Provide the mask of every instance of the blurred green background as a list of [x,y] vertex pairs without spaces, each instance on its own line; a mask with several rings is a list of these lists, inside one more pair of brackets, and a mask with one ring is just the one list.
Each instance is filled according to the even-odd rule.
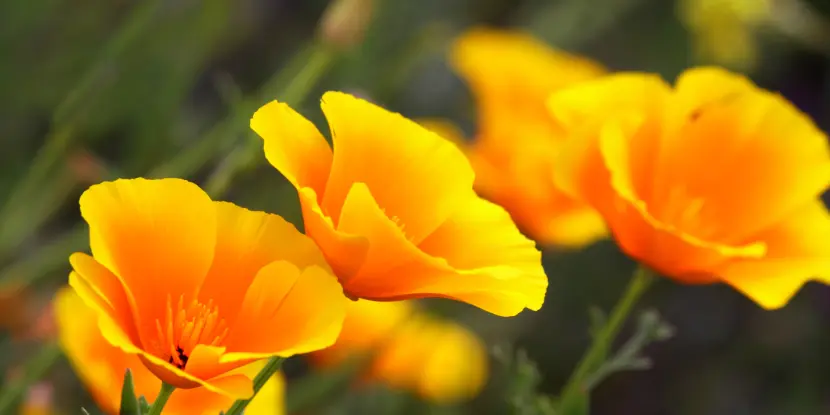
[[[308,96],[293,106],[324,127],[318,103],[321,92],[332,89],[358,94],[411,118],[446,117],[458,123],[471,136],[476,122],[469,90],[446,66],[446,49],[453,38],[473,24],[523,28],[555,46],[595,58],[612,69],[656,72],[671,80],[684,68],[711,61],[695,53],[693,33],[679,19],[675,2],[667,0],[378,0],[364,42],[340,53],[309,74],[302,85],[285,85],[302,67],[306,49],[315,37],[327,0],[5,0],[0,3],[0,288],[3,292],[0,320],[7,330],[0,334],[0,373],[7,373],[2,388],[23,371],[19,364],[39,352],[38,313],[68,276],[68,253],[87,249],[85,228],[79,217],[77,198],[88,184],[116,177],[181,176],[225,192],[224,198],[250,208],[278,213],[302,226],[294,189],[249,146],[258,139],[248,128],[248,118],[261,103],[277,98]],[[678,331],[672,340],[651,345],[646,351],[654,362],[653,370],[616,374],[598,388],[592,400],[592,414],[646,414],[779,415],[830,413],[830,289],[811,283],[784,309],[767,313],[725,286],[681,286],[662,280],[641,305],[657,309]],[[588,343],[589,306],[611,307],[634,266],[608,241],[577,252],[544,251],[550,286],[544,310],[504,320],[456,303],[429,301],[435,311],[461,320],[493,345],[516,344],[537,364],[542,377],[540,393],[557,393]],[[830,3],[777,1],[806,13],[810,21],[781,19],[758,29],[759,59],[742,67],[758,84],[784,94],[826,130],[830,125],[830,38],[824,19],[830,18]],[[376,388],[333,401],[313,413],[484,413],[510,414],[508,390],[516,374],[494,361],[488,389],[472,402],[452,408],[401,405],[401,394]],[[73,414],[94,406],[66,362],[60,360],[44,370],[57,413]],[[292,380],[309,370],[300,359],[291,359],[285,370]]]

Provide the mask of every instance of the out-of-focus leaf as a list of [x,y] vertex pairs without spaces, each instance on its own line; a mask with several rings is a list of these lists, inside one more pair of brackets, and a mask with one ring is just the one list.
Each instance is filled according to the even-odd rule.
[[125,373],[122,388],[119,415],[142,415],[143,413],[139,405],[139,401],[136,399],[134,386],[131,372],[128,368]]
[[508,378],[508,385],[506,393],[506,397],[510,405],[512,415],[557,415],[553,401],[550,397],[538,392],[538,388],[541,381],[541,375],[538,369],[523,350],[514,351],[511,347],[497,347],[494,351],[494,358],[505,367]]
[[139,407],[142,414],[149,412],[151,405],[143,395],[138,398]]
[[589,394],[587,393],[581,395],[576,399],[569,400],[569,403],[567,407],[561,407],[557,413],[557,415],[588,415],[589,413],[590,401],[589,403],[590,398]]

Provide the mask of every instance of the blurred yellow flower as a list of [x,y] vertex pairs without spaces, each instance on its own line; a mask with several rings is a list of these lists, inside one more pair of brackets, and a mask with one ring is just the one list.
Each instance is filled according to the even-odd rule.
[[738,68],[749,68],[755,64],[758,56],[758,47],[755,33],[760,25],[764,23],[770,18],[771,8],[770,0],[683,0],[678,3],[680,17],[692,33],[697,55],[704,60]]
[[[126,369],[131,370],[137,396],[143,395],[151,403],[160,389],[161,381],[144,366],[136,355],[126,353],[110,344],[105,340],[97,326],[95,313],[72,289],[64,288],[57,293],[55,300],[56,316],[61,344],[70,362],[96,402],[105,413],[117,414],[120,406],[121,388]],[[204,388],[196,388],[177,391],[172,396],[163,410],[166,415],[213,415],[227,409],[233,403],[234,399]],[[284,381],[279,373],[268,382],[252,401],[245,414],[272,415],[284,414]],[[254,377],[262,365],[258,362],[237,369],[232,372]]]
[[[589,60],[556,50],[523,32],[476,28],[467,32],[455,41],[450,56],[452,65],[468,84],[476,101],[478,116],[478,129],[474,142],[467,147],[467,153],[476,173],[475,189],[482,195],[507,209],[522,230],[540,243],[571,247],[578,247],[604,237],[607,231],[600,216],[588,206],[574,200],[557,189],[553,181],[554,160],[564,134],[546,110],[545,103],[550,93],[567,86],[597,77],[605,71],[601,66]],[[451,140],[454,132],[447,126],[430,122],[426,125]]]
[[684,72],[673,89],[656,76],[641,74],[616,74],[553,94],[549,108],[573,133],[573,138],[560,156],[558,177],[561,187],[595,207],[605,218],[622,251],[659,273],[687,283],[726,282],[765,308],[782,307],[808,279],[830,282],[830,215],[819,197],[830,186],[830,151],[826,137],[809,118],[779,95],[760,89],[745,78],[717,68],[698,68]]
[[[228,373],[256,360],[276,355],[287,356],[327,347],[334,342],[342,324],[346,299],[315,244],[279,216],[250,211],[225,202],[214,202],[196,185],[180,179],[132,179],[107,182],[90,187],[80,198],[81,214],[89,225],[92,256],[78,252],[69,258],[74,269],[69,278],[70,285],[97,314],[99,327],[107,341],[128,354],[137,356],[149,370],[164,381],[179,388],[193,388],[201,385],[214,392],[238,399],[251,397],[252,379],[244,373]],[[66,341],[85,342],[83,337],[71,337]]]
[[335,345],[323,350],[309,354],[313,362],[322,367],[330,367],[344,362],[351,357],[370,356],[371,360],[364,379],[381,381],[390,386],[412,392],[427,400],[438,403],[451,403],[466,400],[478,394],[486,382],[488,374],[488,364],[485,346],[475,334],[455,323],[438,319],[427,315],[410,302],[374,302],[366,300],[359,300],[348,305],[342,333]]
[[349,297],[385,301],[422,297],[444,297],[466,302],[498,315],[513,316],[524,309],[539,310],[544,300],[547,282],[541,263],[541,255],[532,242],[523,236],[503,209],[478,197],[473,190],[474,173],[464,155],[457,147],[412,121],[363,100],[338,92],[327,92],[322,98],[322,109],[329,122],[334,142],[334,151],[313,124],[285,104],[274,101],[259,109],[251,121],[251,127],[263,138],[266,157],[298,190],[302,207],[306,233],[319,244]]

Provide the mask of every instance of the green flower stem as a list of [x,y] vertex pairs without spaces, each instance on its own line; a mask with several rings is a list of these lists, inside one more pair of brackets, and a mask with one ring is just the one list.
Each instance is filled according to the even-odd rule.
[[255,376],[253,383],[253,395],[248,399],[234,401],[234,403],[224,415],[241,415],[247,406],[260,390],[275,373],[279,371],[285,359],[281,357],[271,357],[266,363],[262,370]]
[[[30,164],[29,170],[13,188],[0,211],[1,223],[32,222],[32,217],[28,207],[34,204],[31,199],[49,179],[56,164],[76,137],[75,125],[81,112],[81,103],[87,100],[100,89],[98,84],[102,74],[150,25],[157,10],[163,2],[159,0],[142,1],[136,6],[118,32],[111,36],[93,65],[86,71],[55,110],[52,117],[52,128],[44,143]],[[3,247],[17,246],[17,239],[26,233],[12,233],[3,226],[0,239],[12,239],[13,243],[8,243]]]
[[[226,154],[231,151],[240,134],[248,130],[249,120],[257,108],[277,95],[281,96],[286,95],[282,92],[291,85],[298,73],[318,48],[317,44],[312,42],[304,46],[293,56],[288,64],[284,66],[264,83],[260,87],[254,94],[240,99],[232,105],[229,115],[217,123],[202,137],[185,151],[176,155],[166,162],[161,164],[150,171],[148,177],[184,177],[188,176],[221,154]],[[287,101],[291,104],[296,104],[296,102]]]
[[[279,100],[290,105],[297,105],[301,104],[322,76],[327,73],[335,59],[336,55],[335,50],[318,43],[311,46],[309,53],[298,53],[286,67],[285,71],[290,73],[293,77],[278,96]],[[230,185],[235,175],[247,167],[256,165],[257,161],[263,158],[259,154],[263,143],[258,139],[249,139],[244,145],[237,148],[221,163],[217,169],[208,179],[204,187],[211,196],[216,196],[225,192]]]
[[160,415],[164,407],[175,389],[175,387],[165,382],[162,382],[161,388],[159,393],[146,415]]
[[569,408],[582,399],[587,392],[585,381],[604,361],[611,346],[634,306],[646,290],[651,284],[654,279],[652,271],[640,265],[636,270],[624,293],[614,308],[611,315],[596,335],[589,349],[584,356],[563,389],[560,398],[561,408]]
[[[199,143],[178,154],[167,162],[160,165],[147,175],[151,177],[187,177],[218,154],[228,150],[223,140],[236,135],[247,126],[247,122],[259,104],[277,93],[283,101],[293,105],[299,104],[315,84],[329,69],[335,55],[333,51],[321,45],[313,44],[298,51],[292,61],[265,83],[254,96],[234,107],[230,114],[214,126]],[[87,230],[85,225],[70,230],[59,236],[47,245],[31,254],[19,259],[0,271],[0,284],[11,283],[31,284],[65,264],[67,252],[84,250],[88,245]],[[247,151],[234,151],[226,162],[226,166],[221,168],[210,179],[206,187],[212,196],[217,197],[222,195],[227,189],[238,170],[248,162],[252,146],[254,152],[259,151],[261,143],[259,139],[250,141]],[[283,93],[278,92],[280,88],[284,89]]]
[[19,399],[29,388],[33,384],[48,372],[51,367],[58,359],[61,355],[61,350],[57,343],[49,343],[42,346],[41,350],[28,360],[22,369],[22,376],[6,385],[0,391],[0,414],[14,413],[12,409]]

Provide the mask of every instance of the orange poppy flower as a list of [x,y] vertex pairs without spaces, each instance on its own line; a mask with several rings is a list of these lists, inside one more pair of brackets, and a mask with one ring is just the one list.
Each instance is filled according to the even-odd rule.
[[129,354],[136,355],[160,380],[179,388],[203,387],[234,398],[249,398],[252,393],[252,380],[243,374],[227,373],[254,361],[271,356],[289,356],[323,348],[333,343],[341,327],[346,299],[318,249],[312,242],[279,216],[250,211],[225,202],[214,202],[196,185],[180,179],[145,180],[133,179],[107,182],[90,187],[80,198],[81,214],[89,224],[92,256],[78,252],[69,258],[73,268],[69,282],[82,298],[97,311],[99,327],[108,342]]
[[[144,366],[136,355],[129,354],[110,344],[104,339],[96,323],[96,312],[91,308],[71,289],[65,288],[58,292],[54,301],[60,342],[69,361],[101,409],[107,414],[118,414],[124,375],[127,369],[131,371],[137,396],[144,396],[149,403],[154,401],[160,389],[161,381]],[[235,400],[227,396],[213,392],[205,388],[196,388],[176,391],[165,406],[163,413],[173,415],[216,414],[229,408]],[[268,381],[248,406],[245,414],[274,415],[284,414],[284,381],[279,374]],[[255,376],[262,364],[253,363],[233,371],[248,376]]]
[[803,114],[778,95],[760,89],[744,78],[713,67],[685,71],[673,89],[656,76],[637,74],[614,75],[555,94],[549,103],[554,115],[571,127],[575,137],[560,157],[559,185],[594,206],[605,217],[623,252],[658,272],[687,283],[727,282],[765,308],[781,307],[810,278],[830,283],[830,216],[819,197],[830,184],[830,155],[826,136]]
[[334,144],[333,152],[314,125],[285,104],[274,101],[259,109],[251,120],[251,126],[264,140],[266,158],[298,189],[307,234],[319,245],[349,296],[381,301],[399,300],[417,297],[444,297],[466,302],[498,315],[511,316],[526,308],[537,310],[542,306],[547,284],[539,253],[531,241],[522,236],[506,212],[501,208],[478,197],[472,189],[474,174],[463,153],[453,144],[406,118],[344,93],[328,92],[323,96],[322,107],[331,127]]
[[467,32],[455,41],[450,54],[451,64],[469,86],[477,104],[478,130],[472,144],[467,147],[467,153],[476,173],[475,187],[480,194],[507,209],[522,230],[540,243],[571,247],[578,247],[606,237],[607,231],[601,216],[587,205],[560,191],[554,184],[554,159],[566,134],[546,110],[546,101],[551,93],[567,86],[598,77],[605,71],[599,64],[552,48],[531,36],[521,32],[476,28]]
[[372,357],[364,379],[380,381],[390,386],[415,393],[427,400],[438,403],[450,403],[465,400],[475,396],[485,384],[488,372],[487,356],[484,344],[475,334],[455,323],[428,316],[410,302],[374,302],[366,300],[360,300],[349,304],[341,335],[333,346],[310,354],[313,363],[322,367],[334,366],[354,357],[367,355]]

